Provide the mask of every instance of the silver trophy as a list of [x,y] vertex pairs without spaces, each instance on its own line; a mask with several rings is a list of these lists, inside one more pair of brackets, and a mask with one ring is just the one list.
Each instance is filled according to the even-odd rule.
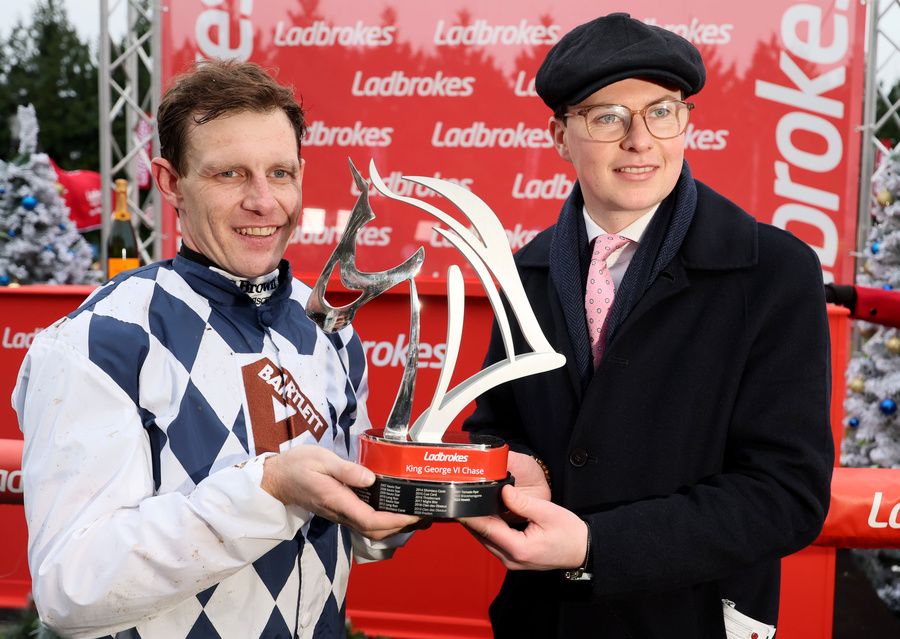
[[[435,177],[402,177],[427,188],[449,201],[470,222],[467,226],[430,203],[393,193],[383,182],[373,162],[368,165],[372,185],[380,194],[424,211],[446,227],[432,227],[466,257],[480,280],[495,314],[506,351],[506,357],[449,389],[461,345],[465,302],[463,276],[455,263],[447,269],[448,319],[445,360],[429,407],[411,424],[411,413],[418,361],[419,327],[419,302],[414,279],[425,259],[422,247],[400,265],[384,272],[364,273],[356,267],[356,235],[363,226],[375,217],[369,201],[369,186],[350,161],[350,169],[360,193],[341,238],[315,284],[307,304],[307,315],[327,332],[335,332],[350,323],[361,305],[407,279],[410,287],[410,342],[402,380],[384,429],[370,429],[361,436],[359,462],[375,472],[377,479],[373,486],[356,492],[376,509],[442,518],[492,514],[501,510],[500,489],[511,480],[507,471],[508,446],[498,438],[446,430],[459,413],[479,395],[504,382],[561,367],[566,358],[553,350],[541,330],[518,275],[506,234],[494,212],[477,196],[459,185]],[[333,307],[325,299],[326,285],[338,263],[342,285],[361,294],[347,306]],[[509,320],[495,280],[505,295],[531,352],[515,353]]]

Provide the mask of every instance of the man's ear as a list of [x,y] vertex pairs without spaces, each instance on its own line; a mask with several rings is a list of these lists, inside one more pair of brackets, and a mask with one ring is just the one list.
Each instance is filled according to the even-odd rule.
[[181,196],[178,182],[179,177],[173,165],[167,160],[161,157],[156,157],[151,162],[151,171],[157,188],[162,195],[165,201],[177,211],[181,209]]
[[571,156],[565,136],[566,130],[566,124],[562,119],[558,118],[554,115],[549,118],[548,125],[548,129],[556,149],[559,154],[565,161],[572,162]]

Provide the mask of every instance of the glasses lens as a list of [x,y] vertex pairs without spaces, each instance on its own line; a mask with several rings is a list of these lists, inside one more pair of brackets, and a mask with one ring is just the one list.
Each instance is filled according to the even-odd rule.
[[647,107],[645,111],[645,119],[649,132],[654,136],[661,139],[673,138],[682,133],[687,125],[689,114],[689,108],[685,103],[674,101],[665,101]]
[[631,112],[623,107],[615,105],[602,105],[591,108],[585,115],[589,137],[597,141],[616,141],[624,137],[630,126],[631,120]]

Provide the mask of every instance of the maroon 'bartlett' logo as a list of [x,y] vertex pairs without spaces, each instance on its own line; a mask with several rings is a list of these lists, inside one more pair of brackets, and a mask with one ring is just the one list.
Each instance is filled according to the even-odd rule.
[[[281,443],[297,437],[305,431],[311,432],[317,441],[321,439],[327,428],[326,422],[309,399],[301,390],[289,372],[282,370],[268,358],[264,358],[242,367],[242,374],[255,446],[256,455],[266,452],[278,452]],[[288,418],[275,422],[275,408],[276,404],[286,408],[288,412]]]

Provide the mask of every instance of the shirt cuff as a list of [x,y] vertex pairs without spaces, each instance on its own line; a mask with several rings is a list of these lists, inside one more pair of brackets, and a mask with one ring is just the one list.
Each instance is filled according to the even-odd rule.
[[393,555],[396,549],[404,545],[411,537],[413,533],[398,533],[380,541],[374,541],[355,532],[351,533],[351,543],[353,551],[354,559],[356,563],[361,564],[390,559]]

